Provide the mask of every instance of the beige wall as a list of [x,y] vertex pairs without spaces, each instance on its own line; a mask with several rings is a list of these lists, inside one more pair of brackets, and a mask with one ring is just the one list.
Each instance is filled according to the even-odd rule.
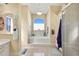
[[20,13],[20,17],[19,17],[21,24],[20,22],[21,30],[21,42],[20,40],[21,44],[21,48],[23,48],[21,49],[29,47],[28,40],[28,34],[30,33],[31,21],[31,14],[29,8],[26,6],[20,5],[20,11],[19,9]]
[[21,48],[25,48],[28,42],[27,38],[28,40],[28,30],[26,29],[28,29],[27,25],[28,25],[27,15],[28,11],[27,13],[27,7],[25,6],[20,6],[20,16],[21,28]]
[[51,35],[51,42],[52,46],[55,46],[56,45],[56,41],[58,32],[59,24],[60,20],[58,18],[59,13],[61,10],[61,6],[51,6],[50,9],[50,18],[51,22],[50,20],[51,26],[51,31],[53,28],[54,32],[54,35]]

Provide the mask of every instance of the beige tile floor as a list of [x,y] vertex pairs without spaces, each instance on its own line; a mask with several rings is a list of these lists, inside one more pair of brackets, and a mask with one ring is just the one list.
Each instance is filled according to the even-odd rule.
[[[34,54],[38,54],[39,55],[35,55],[36,56],[61,56],[59,51],[55,48],[53,48],[50,46],[46,46],[42,45],[42,46],[39,45],[35,46],[37,45],[33,46],[30,48],[28,48],[27,52],[27,56],[34,56],[34,55]],[[41,55],[40,54],[41,52]]]
[[35,52],[36,53],[44,53],[45,56],[49,56],[53,53],[51,53],[51,48],[47,47],[37,47],[33,48],[29,48],[28,50],[28,54],[26,55],[31,56],[33,56]]

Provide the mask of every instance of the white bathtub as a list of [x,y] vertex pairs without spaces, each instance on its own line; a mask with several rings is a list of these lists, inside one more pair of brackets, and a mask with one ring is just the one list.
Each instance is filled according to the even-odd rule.
[[31,39],[30,40],[32,44],[50,44],[50,37],[46,36],[33,36],[29,38]]

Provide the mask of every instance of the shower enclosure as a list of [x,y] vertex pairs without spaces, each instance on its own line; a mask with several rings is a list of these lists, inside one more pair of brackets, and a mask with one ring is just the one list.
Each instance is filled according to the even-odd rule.
[[62,40],[63,54],[65,56],[78,56],[79,54],[79,4],[71,4],[70,6],[66,8],[63,12],[62,19]]

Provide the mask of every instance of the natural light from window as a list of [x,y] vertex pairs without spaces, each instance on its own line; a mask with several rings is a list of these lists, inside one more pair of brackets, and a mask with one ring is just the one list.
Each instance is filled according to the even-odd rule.
[[40,18],[36,18],[34,21],[34,30],[44,30],[44,19]]

